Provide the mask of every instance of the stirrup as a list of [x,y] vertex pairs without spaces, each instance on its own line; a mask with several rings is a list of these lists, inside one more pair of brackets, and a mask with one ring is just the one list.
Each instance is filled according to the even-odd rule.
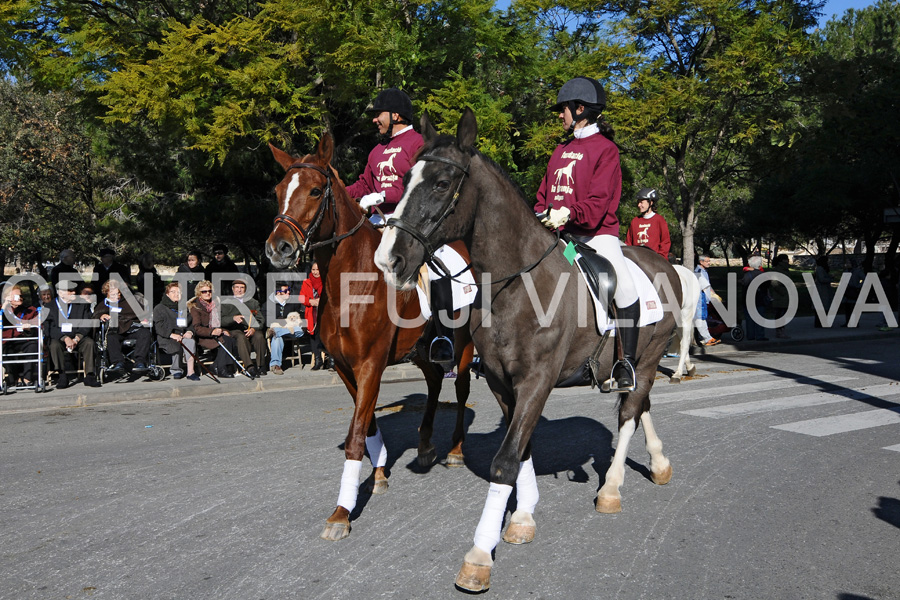
[[[429,347],[429,361],[442,367],[445,371],[453,368],[454,362],[454,349],[452,341],[447,336],[437,336],[432,341]],[[435,346],[437,343],[437,349]]]
[[[630,392],[635,390],[636,374],[633,366],[630,360],[626,359],[620,359],[612,367],[609,380],[604,383],[609,383],[608,392]],[[631,378],[631,385],[621,386],[619,380],[614,376],[616,369],[621,366],[623,368],[627,369],[627,374],[630,374]],[[607,392],[605,384],[601,390]]]

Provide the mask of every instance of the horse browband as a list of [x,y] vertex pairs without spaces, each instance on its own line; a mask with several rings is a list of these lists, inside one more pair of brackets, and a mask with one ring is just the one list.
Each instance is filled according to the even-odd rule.
[[330,244],[335,245],[341,240],[355,233],[366,219],[362,216],[360,222],[345,234],[334,236],[330,239],[310,245],[310,237],[320,226],[329,203],[331,204],[335,225],[337,221],[337,206],[334,199],[330,169],[326,169],[311,163],[298,162],[289,166],[286,170],[307,168],[318,172],[326,178],[326,187],[323,199],[308,229],[304,230],[298,221],[286,214],[278,214],[274,219],[275,227],[280,223],[285,224],[291,231],[295,238],[298,250],[302,248],[304,253],[316,248]]

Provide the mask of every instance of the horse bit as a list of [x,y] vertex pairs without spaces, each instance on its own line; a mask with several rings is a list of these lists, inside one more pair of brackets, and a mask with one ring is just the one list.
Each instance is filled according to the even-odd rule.
[[287,168],[288,172],[293,169],[299,169],[306,168],[311,169],[323,175],[326,179],[326,185],[323,198],[309,227],[305,230],[297,220],[286,214],[278,214],[274,219],[274,227],[280,223],[286,225],[293,234],[298,250],[302,248],[303,253],[330,244],[334,246],[340,241],[354,234],[366,220],[362,215],[360,220],[351,230],[344,234],[334,236],[330,239],[310,244],[311,236],[318,230],[330,203],[332,210],[334,223],[337,224],[337,205],[334,199],[331,174],[330,170],[311,163],[294,163]]

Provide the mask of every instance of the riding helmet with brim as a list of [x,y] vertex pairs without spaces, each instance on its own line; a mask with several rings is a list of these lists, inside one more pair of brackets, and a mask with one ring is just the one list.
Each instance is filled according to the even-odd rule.
[[583,76],[579,76],[569,80],[560,89],[557,96],[557,103],[554,105],[553,110],[562,110],[564,106],[571,102],[576,102],[586,106],[596,108],[602,110],[606,105],[606,94],[601,84],[595,79]]
[[413,108],[412,103],[408,95],[403,91],[396,88],[390,88],[380,92],[375,99],[371,107],[366,109],[366,112],[376,114],[386,111],[390,113],[396,113],[408,123],[411,123],[413,119]]

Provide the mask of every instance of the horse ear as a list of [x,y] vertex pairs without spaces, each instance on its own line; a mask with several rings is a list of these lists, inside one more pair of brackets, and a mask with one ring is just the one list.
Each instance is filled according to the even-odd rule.
[[457,139],[458,143],[461,148],[473,148],[477,137],[477,122],[473,111],[467,106],[458,124],[457,133]]
[[276,161],[286,170],[295,162],[293,157],[289,154],[283,151],[276,147],[272,143],[268,143],[270,149]]
[[437,137],[437,132],[432,123],[429,115],[427,111],[425,111],[422,116],[420,120],[420,125],[422,132],[423,137],[425,141],[429,141]]
[[329,165],[333,156],[334,147],[334,143],[332,135],[326,131],[321,138],[317,147],[317,158],[322,165]]

